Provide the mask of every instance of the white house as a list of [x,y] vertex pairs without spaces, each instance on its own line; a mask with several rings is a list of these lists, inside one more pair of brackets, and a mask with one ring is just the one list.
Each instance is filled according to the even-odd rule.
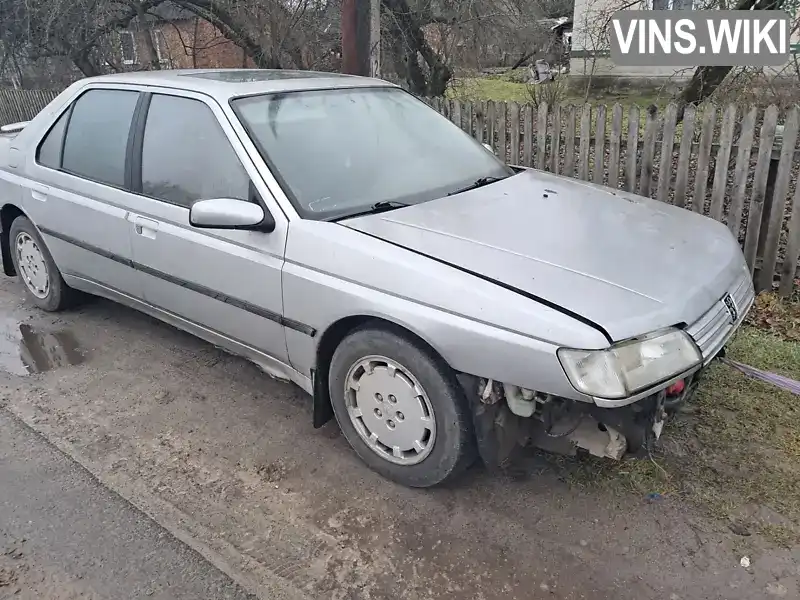
[[[614,64],[609,55],[607,29],[610,18],[617,10],[687,10],[700,7],[701,0],[642,0],[633,4],[625,0],[575,0],[570,65],[570,77],[591,76],[598,79],[618,78],[623,80],[636,79],[651,79],[655,82],[669,80],[682,81],[690,78],[696,66],[688,65],[677,67],[641,67],[621,66]],[[800,54],[800,33],[795,26],[790,41],[791,52],[795,55]],[[796,17],[798,2],[792,1],[786,11]],[[787,65],[786,73],[790,71],[796,78],[796,72],[792,66]],[[783,68],[770,68],[774,72],[782,72]],[[710,7],[705,2],[702,7]]]

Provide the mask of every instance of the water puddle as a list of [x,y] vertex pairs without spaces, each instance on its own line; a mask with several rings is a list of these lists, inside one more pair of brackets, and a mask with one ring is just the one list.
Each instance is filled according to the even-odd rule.
[[0,370],[12,374],[21,376],[44,372],[63,367],[82,364],[88,358],[88,352],[82,349],[74,335],[68,330],[49,332],[40,331],[27,324],[9,320],[0,324]]

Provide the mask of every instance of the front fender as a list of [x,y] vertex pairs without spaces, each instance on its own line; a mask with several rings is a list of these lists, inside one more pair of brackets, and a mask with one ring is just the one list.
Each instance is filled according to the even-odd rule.
[[[560,345],[589,348],[601,348],[607,345],[605,338],[596,330],[554,309],[474,276],[333,223],[301,221],[290,226],[283,277],[284,313],[287,318],[304,323],[322,333],[342,319],[354,316],[376,317],[403,327],[424,340],[440,354],[454,370],[566,397],[579,396],[567,379],[555,354]],[[287,329],[286,336],[290,360],[296,370],[309,375],[315,369],[319,338]]]

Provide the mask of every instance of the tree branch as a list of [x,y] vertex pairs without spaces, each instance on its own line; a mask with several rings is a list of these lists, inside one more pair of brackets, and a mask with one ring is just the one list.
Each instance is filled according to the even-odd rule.
[[[382,4],[386,10],[390,12],[396,23],[396,34],[406,47],[405,58],[407,74],[406,78],[414,93],[425,96],[440,96],[444,94],[447,84],[452,76],[452,71],[433,50],[424,35],[421,24],[409,7],[407,0],[382,0]],[[427,65],[430,72],[427,81],[418,64],[417,53],[421,56]]]
[[[732,66],[704,66],[696,69],[691,79],[676,100],[678,108],[678,124],[682,121],[687,106],[699,104],[711,96],[718,88],[733,68]],[[786,0],[739,0],[734,10],[778,10],[784,6]]]
[[195,14],[199,17],[207,21],[215,27],[228,39],[243,49],[259,68],[280,68],[280,63],[276,64],[265,52],[262,46],[254,39],[248,33],[236,20],[230,13],[213,0],[171,0],[176,4]]

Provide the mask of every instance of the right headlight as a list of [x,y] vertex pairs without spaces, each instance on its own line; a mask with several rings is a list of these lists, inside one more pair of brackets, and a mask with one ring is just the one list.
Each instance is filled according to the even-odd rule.
[[620,343],[603,350],[583,350],[564,348],[558,350],[558,357],[572,385],[579,391],[590,396],[612,399],[626,398],[688,370],[702,362],[702,355],[691,337],[683,331],[671,328],[650,334],[641,338]]

